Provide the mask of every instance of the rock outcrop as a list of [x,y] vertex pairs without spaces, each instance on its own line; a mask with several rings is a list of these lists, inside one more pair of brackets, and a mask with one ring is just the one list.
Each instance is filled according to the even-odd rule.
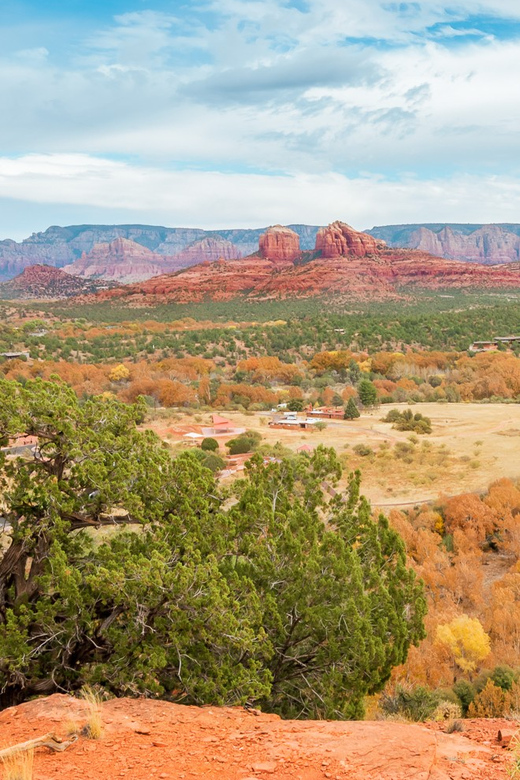
[[500,264],[520,261],[520,236],[506,230],[496,225],[486,225],[466,235],[460,234],[448,225],[438,232],[422,227],[411,234],[408,245],[414,248],[447,258],[485,264]]
[[299,237],[297,233],[289,228],[279,225],[269,227],[260,237],[259,242],[259,251],[262,258],[270,260],[275,263],[286,262],[294,262],[301,254]]
[[240,251],[233,243],[218,236],[212,236],[197,240],[167,260],[175,269],[179,269],[197,264],[203,262],[213,262],[221,258],[225,260],[239,259],[243,255]]
[[[336,721],[282,720],[276,715],[239,707],[198,707],[175,704],[161,699],[112,699],[99,706],[104,735],[94,743],[81,733],[76,744],[62,752],[39,751],[36,760],[37,778],[61,778],[67,780],[94,778],[101,780],[126,776],[131,780],[148,780],[152,778],[204,778],[208,780],[298,780],[427,780],[505,780],[507,765],[511,763],[511,752],[502,749],[496,741],[498,729],[511,729],[511,721],[502,720],[466,720],[464,734],[444,733],[445,724],[417,724],[386,721]],[[51,731],[66,740],[68,724],[77,723],[80,729],[89,720],[88,707],[82,699],[56,694],[3,710],[0,714],[3,745],[14,745]]]
[[401,299],[407,291],[463,289],[481,290],[502,288],[520,290],[520,274],[517,269],[505,266],[491,267],[447,260],[414,250],[398,250],[380,249],[377,254],[360,257],[354,255],[331,258],[315,257],[315,253],[303,253],[301,264],[288,263],[278,264],[255,255],[239,260],[200,264],[173,274],[166,274],[147,281],[96,294],[96,301],[118,299],[125,305],[152,306],[165,303],[189,303],[207,300],[224,301],[240,298],[253,299],[278,299],[326,297],[341,301]]
[[344,257],[352,255],[358,257],[364,257],[372,255],[377,255],[383,247],[382,241],[378,241],[368,234],[356,231],[347,224],[339,221],[336,221],[326,227],[319,230],[316,237],[315,251],[320,253],[322,258],[331,258]]
[[64,271],[71,274],[85,278],[102,279],[116,281],[122,283],[130,283],[144,280],[171,270],[167,263],[167,259],[153,252],[140,244],[124,238],[118,238],[109,243],[96,244],[91,251],[87,253],[83,252],[80,258],[72,264],[65,266]]
[[94,293],[100,290],[114,287],[114,285],[106,282],[87,280],[69,274],[60,269],[44,265],[34,265],[26,268],[18,276],[11,280],[0,284],[0,299],[6,300],[23,299],[52,299],[65,298]]

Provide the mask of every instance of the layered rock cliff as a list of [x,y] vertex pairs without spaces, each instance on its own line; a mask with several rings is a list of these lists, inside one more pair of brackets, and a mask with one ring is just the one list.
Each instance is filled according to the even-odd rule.
[[486,225],[456,224],[395,225],[374,227],[369,232],[374,237],[384,239],[392,247],[416,248],[445,258],[490,265],[520,261],[520,224],[490,224]]
[[177,269],[191,266],[203,262],[212,262],[221,258],[225,260],[237,259],[243,256],[239,249],[231,242],[224,239],[219,236],[210,236],[195,241],[179,252],[172,257],[168,258],[168,262]]
[[122,238],[118,238],[109,243],[96,244],[90,252],[83,252],[80,258],[73,263],[64,267],[64,271],[70,274],[85,278],[102,279],[116,281],[122,283],[128,283],[145,280],[170,270],[165,258],[152,252],[145,247],[133,241]]
[[323,297],[342,301],[399,299],[409,290],[429,290],[466,289],[474,291],[499,288],[520,290],[520,272],[505,266],[491,268],[439,258],[417,250],[391,250],[380,248],[377,254],[360,257],[354,254],[331,258],[315,257],[315,253],[303,253],[302,262],[297,265],[287,262],[278,265],[270,260],[253,256],[239,260],[200,264],[173,274],[167,274],[144,282],[97,294],[96,301],[117,299],[124,305],[152,306],[167,303],[199,303],[205,300],[224,301],[241,298],[260,300]]
[[320,253],[322,258],[328,258],[345,257],[351,255],[358,257],[364,257],[372,255],[377,255],[383,247],[383,243],[378,241],[368,234],[356,231],[347,224],[340,221],[336,221],[326,227],[320,229],[317,234],[316,239],[315,250]]
[[[27,266],[38,264],[45,264],[61,268],[80,259],[83,253],[89,254],[96,244],[109,244],[119,238],[130,240],[155,253],[169,258],[169,268],[179,268],[197,262],[211,261],[219,257],[227,259],[246,256],[257,250],[260,235],[265,232],[265,228],[253,229],[229,229],[208,231],[196,228],[172,228],[144,225],[76,225],[67,227],[53,226],[42,232],[34,234],[20,243],[7,239],[0,242],[0,280],[12,278]],[[300,245],[303,250],[309,250],[313,248],[318,226],[292,225],[292,229],[300,236]],[[211,239],[207,244],[204,239]]]
[[500,264],[518,261],[520,257],[520,237],[496,225],[487,225],[474,231],[468,235],[458,233],[448,226],[436,233],[426,228],[420,228],[410,235],[409,246],[415,248],[448,258],[486,264]]
[[275,225],[267,229],[265,233],[261,235],[259,242],[259,251],[262,258],[270,260],[277,263],[284,262],[294,262],[301,254],[299,237],[297,233],[289,228],[279,225]]
[[[11,278],[28,266],[40,263],[61,268],[72,264],[99,244],[109,244],[119,238],[130,240],[154,253],[168,258],[168,269],[177,269],[197,262],[212,261],[217,257],[228,259],[247,256],[257,251],[259,238],[267,229],[229,229],[208,231],[195,228],[171,228],[143,225],[78,225],[66,227],[53,226],[18,243],[8,239],[0,241],[0,280]],[[374,250],[363,240],[360,246],[353,236],[369,234],[378,241],[382,239],[394,247],[410,247],[432,252],[439,256],[488,264],[494,264],[520,260],[520,224],[487,225],[439,224],[379,226],[361,234],[345,225],[334,228],[334,223],[328,228],[297,224],[288,227],[299,236],[301,252],[313,250],[318,232],[320,231],[320,251],[325,251],[325,256],[339,256],[343,254],[361,256]],[[330,227],[336,231],[335,238],[330,234]]]

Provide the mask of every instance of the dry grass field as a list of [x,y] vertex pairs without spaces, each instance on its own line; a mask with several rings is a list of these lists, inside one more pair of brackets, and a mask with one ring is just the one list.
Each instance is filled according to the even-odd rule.
[[[412,410],[432,418],[432,434],[421,436],[395,430],[381,419],[392,408],[407,409],[407,404],[387,405],[363,414],[355,421],[326,421],[326,429],[318,431],[274,429],[267,426],[270,414],[226,412],[225,416],[237,426],[259,431],[266,443],[273,445],[277,442],[294,451],[305,445],[312,448],[320,444],[335,447],[347,470],[360,469],[363,475],[363,491],[376,507],[399,506],[433,500],[442,495],[451,495],[469,491],[483,491],[492,481],[501,477],[520,478],[520,404],[446,404],[426,403],[413,405]],[[209,423],[211,418],[208,414],[174,416],[158,411],[147,424],[164,439],[179,446],[184,432]],[[355,451],[362,444],[370,453],[362,455]],[[219,439],[223,453],[226,436]]]

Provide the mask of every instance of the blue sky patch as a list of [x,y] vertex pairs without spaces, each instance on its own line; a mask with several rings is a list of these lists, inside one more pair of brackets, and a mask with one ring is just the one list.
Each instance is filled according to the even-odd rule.
[[0,105],[7,120],[0,124],[0,237],[22,235],[45,226],[42,222],[120,220],[207,227],[306,221],[317,224],[340,217],[357,226],[395,221],[516,221],[520,212],[520,103],[519,99],[520,11],[500,0],[481,0],[482,14],[475,14],[475,0],[403,2],[370,0],[38,0],[4,0],[0,4]]

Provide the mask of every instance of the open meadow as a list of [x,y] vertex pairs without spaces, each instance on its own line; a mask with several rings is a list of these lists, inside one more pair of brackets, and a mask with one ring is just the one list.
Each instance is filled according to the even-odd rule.
[[[465,492],[483,492],[490,483],[502,477],[517,478],[520,474],[520,463],[518,457],[520,438],[520,404],[462,404],[418,403],[410,408],[432,419],[432,434],[421,436],[395,430],[381,419],[392,409],[408,409],[408,404],[389,404],[362,413],[358,420],[327,420],[324,430],[287,430],[268,426],[271,414],[262,412],[251,414],[232,411],[224,413],[236,428],[245,428],[260,433],[265,444],[274,445],[278,442],[290,450],[297,451],[303,447],[312,449],[321,444],[334,447],[340,456],[347,472],[359,468],[362,472],[362,490],[376,507],[387,507],[409,505],[432,501],[440,497]],[[186,441],[184,434],[198,430],[211,423],[211,414],[175,415],[176,421],[164,409],[150,415],[148,426],[176,448]],[[225,452],[224,444],[233,436],[218,436],[221,452]]]

